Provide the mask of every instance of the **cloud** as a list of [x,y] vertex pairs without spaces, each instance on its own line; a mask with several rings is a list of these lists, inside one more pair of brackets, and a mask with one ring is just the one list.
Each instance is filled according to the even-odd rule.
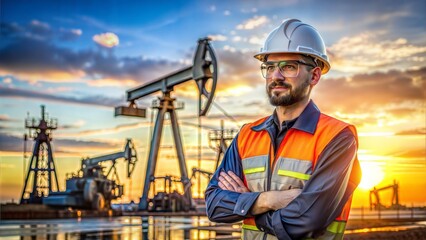
[[216,50],[219,61],[219,83],[217,87],[219,91],[225,91],[234,89],[238,88],[244,92],[244,88],[250,89],[254,87],[264,83],[261,74],[260,76],[259,64],[257,60],[249,56],[254,56],[254,52],[246,52],[225,46],[225,48]]
[[174,71],[183,67],[182,63],[173,61],[145,59],[140,57],[119,57],[100,51],[84,50],[74,51],[56,46],[48,42],[29,38],[18,38],[10,44],[0,49],[0,74],[7,75],[13,75],[17,78],[34,83],[39,81],[60,82],[81,82],[93,86],[101,87],[106,86],[133,86],[161,76],[166,72]]
[[109,32],[101,34],[98,34],[93,36],[93,41],[94,41],[98,44],[104,47],[111,48],[116,46],[119,45],[119,39],[117,35],[113,33]]
[[47,39],[53,36],[53,32],[49,24],[36,20],[32,20],[28,26],[28,29],[31,34],[32,37],[39,39]]
[[87,96],[82,98],[68,97],[61,97],[49,94],[42,93],[34,91],[19,89],[13,88],[9,88],[0,86],[0,96],[4,97],[8,97],[28,99],[39,99],[58,102],[72,103],[81,104],[94,105],[101,106],[114,107],[118,105],[122,104],[124,99],[113,98],[102,96]]
[[415,129],[411,129],[403,131],[397,132],[396,135],[421,135],[426,136],[426,128],[419,128]]
[[63,41],[73,41],[78,39],[82,34],[82,29],[68,29],[61,27],[57,29],[56,28],[52,28],[49,24],[35,19],[30,22],[25,26],[23,26],[17,23],[1,22],[0,26],[2,37],[13,38],[29,38],[37,40],[46,41],[57,39]]
[[353,36],[344,37],[328,48],[333,70],[349,73],[370,72],[379,68],[384,68],[387,70],[397,67],[399,69],[403,69],[414,65],[426,62],[426,46],[420,45],[410,44],[406,38],[399,38],[391,40],[385,40],[380,38],[383,33],[373,32],[366,32]]
[[215,35],[209,35],[208,38],[209,38],[213,41],[226,41],[227,39],[227,37],[223,35],[219,34]]
[[0,122],[13,122],[18,121],[17,119],[13,119],[9,117],[10,116],[4,114],[0,114]]
[[235,27],[239,30],[251,30],[261,26],[269,22],[270,20],[265,16],[256,16],[252,18],[251,18],[240,24]]
[[14,37],[19,35],[23,33],[24,32],[24,28],[20,26],[20,25],[16,23],[10,23],[1,21],[0,24],[1,33],[2,37]]
[[110,128],[95,129],[85,130],[77,132],[71,133],[60,133],[56,134],[57,136],[64,137],[80,137],[98,135],[102,134],[103,135],[107,134],[111,134],[125,131],[126,130],[134,129],[144,127],[149,127],[151,124],[148,122],[139,122],[137,123],[123,124]]
[[59,124],[58,129],[76,129],[80,128],[85,125],[86,125],[86,122],[83,120],[76,120],[78,121],[73,121],[73,123],[71,124],[66,124],[60,125]]
[[59,31],[59,39],[65,41],[73,41],[78,39],[83,33],[84,32],[80,29],[67,29],[61,28]]
[[[95,141],[86,141],[70,139],[54,139],[52,147],[55,153],[62,152],[69,152],[69,149],[74,149],[77,151],[73,153],[82,154],[77,149],[89,148],[93,148],[109,150],[112,148],[120,147],[117,144],[105,142]],[[0,151],[11,152],[23,152],[23,137],[18,137],[0,132]],[[31,143],[27,149],[27,153],[31,153],[32,149]],[[31,139],[29,142],[33,142]]]
[[401,119],[413,119],[414,116],[419,116],[424,110],[424,100],[426,96],[426,67],[416,70],[399,71],[393,70],[386,72],[376,72],[368,74],[357,74],[351,77],[347,77],[327,79],[322,79],[318,85],[316,85],[313,91],[313,98],[324,112],[333,113],[340,113],[344,117],[357,121],[360,125],[375,122],[381,119],[389,124],[392,121],[401,121]]

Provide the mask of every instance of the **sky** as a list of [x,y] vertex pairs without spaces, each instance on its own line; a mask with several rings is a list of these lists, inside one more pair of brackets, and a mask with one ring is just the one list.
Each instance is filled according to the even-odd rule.
[[[381,187],[391,185],[395,179],[400,187],[400,201],[407,205],[426,205],[426,115],[425,111],[426,43],[426,2],[421,0],[401,1],[379,0],[362,4],[358,1],[305,0],[271,1],[224,1],[216,0],[154,1],[25,1],[0,0],[0,202],[19,201],[33,142],[28,140],[24,159],[25,118],[41,118],[40,106],[45,105],[49,118],[58,119],[58,128],[52,132],[52,145],[60,189],[65,190],[66,173],[78,172],[82,158],[98,156],[122,151],[128,137],[136,144],[138,159],[132,179],[125,178],[125,163],[122,159],[117,165],[126,193],[121,201],[140,200],[147,161],[150,138],[156,111],[151,109],[151,102],[161,96],[157,93],[138,100],[136,105],[147,110],[147,118],[114,117],[114,107],[126,105],[126,91],[150,82],[177,70],[191,66],[198,39],[209,37],[216,54],[219,74],[214,103],[206,117],[197,118],[197,89],[193,80],[175,87],[172,96],[185,105],[184,109],[177,111],[188,169],[199,167],[207,171],[214,171],[216,153],[209,145],[208,132],[219,127],[222,119],[226,129],[239,129],[243,124],[271,114],[273,110],[266,97],[264,80],[259,71],[260,62],[251,57],[259,51],[269,32],[287,18],[297,18],[315,27],[323,36],[332,67],[313,90],[312,98],[322,112],[353,124],[357,127],[359,135],[359,157],[364,174],[361,184],[354,194],[353,206],[367,206],[369,190],[374,186]],[[176,175],[177,163],[169,121],[165,122],[156,175]],[[384,192],[383,202],[389,204],[391,192]],[[207,179],[201,178],[201,190],[207,183]],[[199,159],[198,142],[201,142],[201,163]],[[203,128],[196,128],[199,120]]]

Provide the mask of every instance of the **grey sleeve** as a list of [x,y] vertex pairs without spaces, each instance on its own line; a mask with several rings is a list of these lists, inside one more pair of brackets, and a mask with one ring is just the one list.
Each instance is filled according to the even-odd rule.
[[360,180],[360,168],[356,153],[357,151],[357,143],[354,135],[347,127],[333,139],[326,147],[319,157],[313,173],[311,177],[307,182],[300,195],[296,198],[286,207],[276,211],[272,211],[256,216],[256,224],[259,229],[263,231],[276,236],[280,239],[298,239],[310,236],[324,230],[341,212],[344,206],[354,191]]

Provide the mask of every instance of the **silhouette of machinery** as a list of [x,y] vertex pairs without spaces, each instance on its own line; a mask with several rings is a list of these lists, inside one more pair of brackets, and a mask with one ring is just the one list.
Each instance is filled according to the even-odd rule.
[[[164,199],[180,199],[177,202],[184,204],[183,210],[193,209],[194,205],[190,189],[182,194],[175,192],[168,192],[166,187],[164,192],[154,193],[156,195],[151,199],[148,197],[152,183],[156,180],[162,179],[170,186],[172,181],[182,183],[184,189],[189,189],[191,185],[188,175],[181,137],[176,111],[177,107],[175,101],[176,99],[171,97],[174,87],[185,82],[192,80],[196,82],[198,89],[198,116],[205,116],[208,111],[213,100],[217,79],[217,61],[212,47],[210,46],[209,39],[205,38],[199,40],[193,61],[193,65],[162,77],[158,79],[134,89],[127,91],[127,99],[129,106],[116,107],[115,112],[115,116],[121,115],[126,116],[145,117],[145,109],[137,107],[135,101],[156,92],[161,91],[162,95],[158,100],[156,106],[157,110],[157,116],[151,140],[143,190],[141,198],[138,206],[139,210],[150,210],[173,211],[179,208],[174,207],[167,201],[161,201]],[[173,177],[169,176],[159,177],[154,176],[157,163],[163,126],[166,113],[169,114],[177,156],[179,164],[180,178]]]
[[[37,124],[36,118],[30,118],[29,115],[25,121],[25,127],[29,129],[29,136],[33,138],[35,141],[32,155],[21,196],[20,203],[23,204],[41,204],[44,198],[56,191],[59,191],[59,187],[54,160],[53,158],[51,142],[52,138],[51,134],[53,130],[57,129],[57,119],[48,119],[45,112],[45,106],[41,105],[41,118]],[[25,134],[25,141],[27,139]]]
[[379,193],[384,191],[390,189],[393,191],[390,209],[397,209],[401,207],[399,203],[399,186],[395,179],[394,184],[380,188],[378,188],[374,187],[370,192],[369,198],[370,206],[370,210],[376,210],[385,209],[386,207],[382,204]]
[[[137,160],[137,155],[136,150],[131,140],[129,138],[123,151],[96,157],[90,158],[82,159],[81,164],[81,168],[77,174],[71,174],[66,180],[66,191],[62,192],[56,192],[52,193],[47,197],[43,199],[43,204],[58,207],[71,207],[98,210],[107,209],[111,208],[111,201],[121,197],[124,193],[124,186],[120,184],[120,182],[116,167],[117,160],[123,158],[127,163],[127,178],[131,177]],[[106,174],[103,171],[105,167],[101,163],[106,163],[111,164]]]
[[235,136],[238,132],[238,130],[234,129],[224,129],[224,123],[222,119],[221,122],[221,129],[219,130],[211,130],[209,133],[209,147],[215,151],[217,152],[216,159],[215,170],[217,169],[223,156],[232,140],[233,140]]

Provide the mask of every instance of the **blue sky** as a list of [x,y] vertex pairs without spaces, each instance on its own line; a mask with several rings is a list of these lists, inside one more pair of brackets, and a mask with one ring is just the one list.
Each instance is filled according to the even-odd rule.
[[[163,75],[190,65],[199,38],[210,37],[218,59],[219,75],[215,102],[238,120],[238,125],[228,119],[214,106],[203,121],[203,158],[213,160],[216,154],[208,147],[207,133],[210,128],[219,128],[222,118],[227,128],[237,128],[243,124],[269,114],[273,110],[266,99],[264,82],[260,74],[258,61],[252,57],[260,48],[268,33],[285,18],[298,18],[316,27],[324,38],[332,66],[331,70],[314,90],[313,98],[323,112],[356,124],[363,139],[361,151],[366,163],[375,156],[411,156],[411,163],[405,172],[415,171],[424,176],[426,168],[420,161],[425,154],[425,132],[426,16],[426,2],[421,0],[403,1],[316,1],[310,0],[266,1],[29,1],[1,0],[0,5],[0,142],[1,171],[0,182],[6,187],[5,172],[9,170],[22,172],[22,136],[25,132],[24,121],[29,111],[31,117],[40,117],[40,105],[44,104],[50,116],[58,119],[59,127],[53,134],[60,179],[68,172],[77,170],[80,157],[106,154],[123,148],[126,138],[133,138],[140,153],[139,171],[144,174],[145,159],[149,141],[150,108],[146,119],[114,118],[113,107],[124,104],[126,90],[142,85]],[[196,124],[196,93],[193,82],[176,87],[174,96],[185,103],[185,109],[178,112],[189,166],[196,157],[197,131],[192,125]],[[156,95],[139,100],[138,105],[148,108]],[[169,147],[171,135],[166,127],[162,145]],[[164,146],[164,159],[173,159],[174,153]],[[389,141],[386,147],[380,147],[373,143],[378,137],[383,141]],[[404,136],[408,146],[398,146],[402,139],[395,136]],[[381,167],[389,163],[382,159],[378,163]],[[211,168],[211,161],[206,161],[205,169]],[[10,199],[15,193],[1,197]]]

